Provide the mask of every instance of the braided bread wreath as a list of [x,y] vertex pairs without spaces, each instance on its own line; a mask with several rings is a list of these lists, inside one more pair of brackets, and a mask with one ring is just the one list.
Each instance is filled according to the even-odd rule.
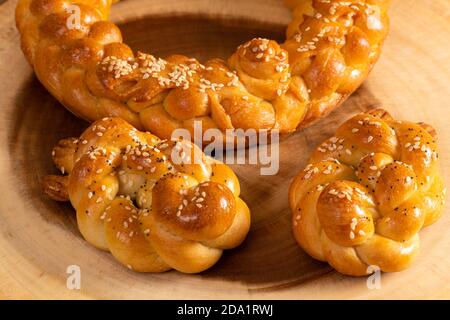
[[79,230],[87,241],[98,248],[110,251],[117,260],[131,269],[141,272],[162,272],[172,268],[185,273],[201,272],[215,264],[224,250],[236,247],[245,239],[250,227],[250,215],[248,207],[239,197],[240,187],[236,176],[229,167],[206,156],[195,144],[185,140],[169,141],[161,140],[152,134],[138,131],[121,118],[107,118],[94,122],[78,139],[72,138],[61,140],[52,153],[54,162],[64,175],[47,176],[43,181],[45,193],[55,200],[64,201],[70,200],[76,211]]
[[369,266],[374,266],[385,272],[393,272],[403,270],[411,264],[419,249],[419,230],[437,221],[441,215],[444,203],[445,189],[439,171],[437,147],[434,138],[435,132],[429,125],[408,122],[396,121],[384,110],[378,109],[369,113],[357,115],[342,125],[333,137],[327,140],[316,149],[311,158],[308,165],[294,180],[290,188],[289,196],[292,213],[293,230],[296,240],[305,251],[316,259],[327,262],[338,271],[346,275],[363,276],[370,272]]
[[[201,121],[203,129],[218,128],[223,132],[227,129],[254,129],[264,131],[277,130],[283,135],[307,126],[328,113],[342,102],[362,83],[377,60],[388,29],[388,0],[285,0],[286,4],[293,10],[293,19],[288,28],[286,42],[280,45],[274,41],[258,38],[241,45],[227,61],[212,59],[203,65],[194,59],[179,55],[173,55],[163,59],[142,53],[135,54],[122,40],[121,32],[114,23],[106,21],[112,0],[20,0],[16,10],[16,21],[21,37],[23,52],[43,85],[63,104],[77,116],[92,121],[108,116],[118,116],[139,129],[145,129],[163,139],[168,139],[176,128],[185,128],[193,132],[194,120]],[[75,28],[68,28],[72,5],[77,5],[81,13],[80,25]]]

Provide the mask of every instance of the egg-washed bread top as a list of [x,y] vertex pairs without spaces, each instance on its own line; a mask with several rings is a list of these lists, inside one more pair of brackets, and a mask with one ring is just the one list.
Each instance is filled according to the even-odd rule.
[[438,155],[434,129],[428,125],[395,120],[384,110],[378,109],[368,113],[359,114],[342,125],[337,131],[335,135],[320,145],[313,154],[308,165],[292,182],[289,196],[292,213],[292,226],[296,240],[305,251],[316,259],[327,262],[338,271],[346,275],[361,276],[374,271],[396,272],[408,268],[419,251],[419,230],[437,221],[442,213],[445,195],[445,189],[439,167]]
[[289,0],[285,2],[292,10],[292,21],[287,28],[287,41],[282,44],[267,39],[255,38],[240,46],[228,60],[213,59],[202,64],[195,59],[173,54],[164,59],[140,52],[134,53],[122,40],[121,32],[115,24],[107,20],[112,0],[20,0],[16,10],[16,22],[20,33],[23,52],[43,85],[64,105],[77,116],[92,121],[108,116],[118,116],[140,129],[147,129],[161,138],[169,139],[174,129],[185,128],[193,132],[194,121],[200,121],[203,129],[218,128],[223,132],[227,129],[277,130],[286,134],[307,126],[327,114],[346,99],[365,79],[380,55],[381,47],[388,30],[388,1],[384,0]]
[[237,177],[229,167],[206,156],[195,144],[185,140],[166,141],[148,133],[139,131],[120,118],[105,118],[94,123],[79,137],[61,140],[52,152],[55,163],[63,175],[47,176],[43,182],[44,192],[55,200],[65,201],[69,200],[75,209],[79,230],[87,241],[98,248],[111,252],[120,263],[138,272],[161,272],[171,269],[186,273],[196,273],[206,270],[216,263],[224,250],[236,247],[245,239],[250,227],[250,212],[243,200],[239,198],[240,186]]

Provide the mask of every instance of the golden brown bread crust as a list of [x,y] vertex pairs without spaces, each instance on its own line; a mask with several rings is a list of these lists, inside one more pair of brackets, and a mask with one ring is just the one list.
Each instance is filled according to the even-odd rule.
[[422,228],[436,222],[441,215],[444,203],[445,189],[439,170],[437,147],[434,136],[435,132],[432,126],[394,120],[386,111],[378,109],[366,114],[359,114],[342,125],[333,137],[321,144],[313,154],[308,165],[292,182],[289,195],[294,235],[301,247],[314,258],[327,262],[341,273],[356,276],[366,275],[369,266],[374,265],[386,272],[393,272],[403,270],[409,266],[418,252],[419,244],[419,232]]
[[[169,139],[173,130],[177,128],[193,129],[194,120],[201,121],[206,128],[233,129],[276,129],[283,133],[289,133],[306,126],[328,113],[346,99],[364,80],[378,58],[388,29],[388,0],[286,0],[287,4],[293,9],[293,19],[288,28],[286,42],[281,45],[266,39],[254,39],[240,46],[227,62],[219,59],[208,61],[203,65],[196,60],[176,55],[161,59],[142,53],[135,54],[122,41],[120,30],[112,23],[106,21],[111,0],[82,0],[78,1],[56,0],[20,0],[16,12],[16,22],[21,35],[23,51],[39,79],[50,92],[73,113],[87,120],[93,121],[106,116],[119,116],[140,129],[146,129],[162,138]],[[81,10],[81,22],[79,28],[69,29],[66,24],[70,16],[71,5],[76,3]]]
[[173,268],[182,272],[191,273],[201,272],[215,264],[224,249],[236,248],[245,238],[250,228],[250,215],[247,205],[239,198],[240,188],[237,178],[230,168],[204,155],[200,149],[190,142],[181,140],[173,141],[161,140],[151,134],[138,131],[120,118],[105,118],[95,122],[78,139],[72,138],[61,140],[52,153],[55,164],[65,176],[47,176],[43,182],[44,192],[53,199],[60,201],[70,200],[77,212],[77,219],[80,231],[87,241],[99,248],[109,251],[123,264],[139,272],[161,272]]

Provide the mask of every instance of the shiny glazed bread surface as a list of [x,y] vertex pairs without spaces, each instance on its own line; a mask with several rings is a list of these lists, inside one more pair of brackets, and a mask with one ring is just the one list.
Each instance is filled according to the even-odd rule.
[[305,251],[316,259],[327,262],[338,271],[346,275],[362,276],[378,268],[386,272],[400,271],[408,267],[418,253],[419,245],[419,232],[423,227],[431,225],[439,219],[444,205],[445,189],[439,169],[438,156],[434,130],[428,125],[394,120],[384,110],[378,109],[369,113],[357,115],[342,125],[333,137],[327,140],[316,149],[311,158],[308,165],[293,181],[290,188],[289,199],[292,212],[292,226],[296,240]]
[[111,252],[118,261],[138,272],[160,272],[172,269],[187,273],[196,273],[207,269],[216,263],[224,250],[236,247],[245,239],[250,227],[250,214],[247,205],[239,198],[240,186],[237,178],[229,167],[205,156],[201,150],[189,141],[180,140],[172,141],[161,140],[152,134],[139,131],[120,118],[105,118],[94,123],[78,138],[62,139],[53,151],[53,160],[63,175],[47,176],[43,182],[44,192],[55,200],[63,201],[70,200],[76,211],[79,230],[87,241],[98,248]]
[[[195,59],[175,54],[163,59],[139,52],[135,54],[122,40],[121,31],[112,23],[107,21],[111,0],[87,0],[72,1],[58,0],[20,0],[16,12],[16,23],[20,32],[23,51],[39,79],[55,97],[77,116],[92,121],[108,116],[119,116],[139,129],[145,129],[162,138],[168,139],[175,128],[185,128],[193,132],[194,121],[201,121],[204,129],[217,128],[222,131],[233,128],[264,130],[277,130],[286,134],[308,125],[328,113],[346,99],[364,80],[378,58],[388,29],[387,0],[323,0],[285,1],[294,14],[287,31],[287,41],[282,44],[266,39],[253,39],[240,46],[228,60],[214,59],[201,64]],[[79,7],[80,24],[73,28],[73,13],[77,12]]]

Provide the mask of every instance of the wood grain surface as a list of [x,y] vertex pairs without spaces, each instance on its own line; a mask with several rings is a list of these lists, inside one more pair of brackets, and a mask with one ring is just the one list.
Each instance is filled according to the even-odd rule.
[[[401,273],[381,275],[381,289],[368,290],[365,279],[345,277],[335,272],[325,264],[313,260],[296,245],[291,233],[287,194],[290,181],[304,165],[313,147],[332,134],[339,124],[358,112],[381,106],[400,119],[429,122],[438,130],[442,164],[446,182],[450,181],[450,118],[448,98],[450,91],[450,3],[446,0],[393,0],[391,11],[392,28],[382,56],[368,80],[344,105],[312,127],[289,137],[280,144],[280,173],[275,176],[260,176],[258,167],[248,165],[234,166],[243,187],[242,194],[252,210],[253,225],[248,238],[242,246],[225,254],[219,263],[208,271],[198,275],[186,275],[173,271],[161,274],[139,274],[122,267],[109,254],[99,251],[84,241],[77,229],[74,212],[70,206],[46,199],[40,191],[40,181],[44,175],[55,172],[50,159],[51,148],[60,138],[80,134],[87,124],[66,111],[38,82],[20,52],[19,37],[14,25],[15,0],[0,1],[0,104],[2,112],[0,125],[0,298],[74,298],[78,299],[111,298],[163,299],[168,298],[270,298],[274,299],[377,298],[450,298],[450,232],[450,213],[448,207],[441,221],[421,232],[422,248],[420,256],[411,268]],[[257,35],[282,40],[289,13],[278,0],[127,0],[112,7],[112,19],[121,24],[126,42],[134,48],[160,55],[175,53],[192,55],[202,60],[213,57],[226,57],[242,42]],[[66,267],[77,264],[81,269],[81,290],[69,290],[66,286]]]

